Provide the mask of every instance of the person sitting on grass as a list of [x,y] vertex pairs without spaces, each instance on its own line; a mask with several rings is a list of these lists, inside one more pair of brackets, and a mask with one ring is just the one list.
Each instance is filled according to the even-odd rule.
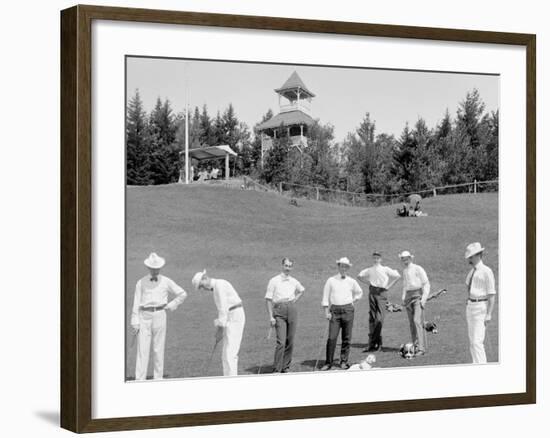
[[407,204],[405,203],[403,203],[401,208],[398,208],[396,211],[397,216],[401,217],[405,217],[408,216]]

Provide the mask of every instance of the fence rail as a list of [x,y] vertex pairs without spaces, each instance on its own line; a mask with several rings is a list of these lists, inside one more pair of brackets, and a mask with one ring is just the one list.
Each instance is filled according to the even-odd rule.
[[269,186],[264,185],[257,182],[251,178],[246,176],[243,176],[243,183],[244,189],[251,190],[255,190],[270,192],[276,191],[274,189],[269,187]]
[[368,207],[407,202],[409,196],[413,194],[419,194],[424,198],[447,194],[468,193],[493,192],[498,191],[498,180],[486,181],[478,181],[474,180],[473,182],[451,185],[435,187],[428,189],[412,192],[393,194],[388,194],[352,192],[284,182],[279,183],[277,188],[280,194],[292,197],[296,197],[339,204],[344,205],[362,207]]

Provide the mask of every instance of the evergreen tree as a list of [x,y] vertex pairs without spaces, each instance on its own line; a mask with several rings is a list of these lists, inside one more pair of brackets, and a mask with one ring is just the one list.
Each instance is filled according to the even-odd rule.
[[491,112],[491,115],[487,117],[486,122],[488,126],[488,136],[486,145],[487,165],[485,170],[484,179],[489,180],[498,179],[499,171],[498,173],[499,153],[498,147],[499,143],[499,110]]
[[149,171],[149,154],[146,129],[147,127],[146,114],[143,108],[143,104],[138,90],[136,89],[135,94],[128,104],[126,115],[126,165],[127,169],[126,182],[131,185],[145,185],[151,182]]
[[155,106],[150,115],[148,129],[149,134],[148,138],[150,154],[149,158],[150,164],[149,168],[151,179],[153,184],[166,184],[177,181],[179,177],[179,168],[180,162],[178,145],[175,141],[177,127],[175,123],[170,104],[167,99],[164,103],[158,98]]
[[207,107],[205,103],[202,109],[202,114],[201,112],[199,124],[200,128],[199,130],[200,134],[199,142],[202,146],[206,146],[211,145],[211,141],[213,136],[210,117],[209,118]]
[[416,143],[407,123],[401,134],[397,147],[394,152],[394,160],[393,173],[397,182],[398,191],[407,192],[412,191],[413,176],[414,171],[413,167],[416,150]]
[[449,111],[447,108],[444,117],[439,125],[437,126],[436,131],[436,140],[439,140],[446,137],[451,134],[452,128],[452,123]]
[[235,114],[234,108],[231,102],[224,112],[222,118],[221,124],[222,128],[221,129],[222,133],[221,144],[228,144],[231,148],[235,149],[236,145],[239,140],[238,134],[239,134],[238,130],[239,122]]

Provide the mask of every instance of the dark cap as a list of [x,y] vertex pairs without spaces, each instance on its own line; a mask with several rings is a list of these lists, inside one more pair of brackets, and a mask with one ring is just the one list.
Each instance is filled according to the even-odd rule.
[[373,256],[377,256],[381,257],[382,256],[381,252],[377,251],[374,251],[372,255]]

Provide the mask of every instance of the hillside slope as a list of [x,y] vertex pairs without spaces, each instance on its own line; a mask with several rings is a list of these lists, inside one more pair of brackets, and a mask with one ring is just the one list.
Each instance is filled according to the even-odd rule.
[[[127,308],[131,305],[135,281],[144,274],[142,261],[150,251],[155,251],[168,259],[165,273],[191,292],[184,309],[170,318],[166,355],[172,355],[173,363],[167,358],[167,372],[172,376],[200,374],[200,362],[208,353],[200,343],[176,337],[176,333],[200,332],[212,336],[211,322],[215,314],[212,298],[199,295],[191,291],[190,279],[195,271],[207,268],[212,275],[231,281],[246,303],[247,325],[241,356],[242,372],[255,372],[254,366],[270,362],[273,346],[269,344],[258,346],[258,341],[246,337],[267,329],[263,297],[268,280],[279,271],[281,257],[288,256],[296,260],[294,275],[306,286],[307,292],[300,304],[302,316],[300,321],[305,349],[297,354],[299,370],[311,370],[312,360],[323,359],[322,341],[317,338],[326,331],[326,322],[321,318],[320,297],[325,280],[335,272],[335,260],[343,255],[349,257],[354,265],[350,274],[355,275],[370,263],[370,255],[374,249],[382,251],[386,264],[399,269],[398,251],[409,248],[416,256],[416,262],[425,267],[434,289],[445,287],[451,292],[445,298],[433,303],[433,316],[441,316],[443,310],[454,317],[447,319],[459,328],[461,342],[454,348],[451,336],[445,359],[440,363],[458,363],[470,360],[465,351],[464,280],[468,268],[463,257],[465,246],[471,241],[481,241],[487,249],[486,262],[497,271],[498,251],[498,194],[450,195],[427,199],[423,203],[423,209],[430,216],[419,218],[395,218],[395,205],[368,209],[338,206],[321,202],[300,200],[300,207],[290,205],[287,198],[271,193],[238,190],[221,187],[172,185],[153,187],[128,187],[127,195]],[[386,336],[396,344],[408,339],[405,313],[389,316],[396,322],[388,326]],[[354,339],[364,343],[367,335],[367,299],[359,304]],[[191,363],[185,372],[178,364],[183,350]],[[400,286],[399,282],[391,296],[392,301],[399,302]],[[387,365],[392,366],[411,364],[396,361],[394,352]],[[134,357],[129,357],[128,375],[132,375]],[[438,340],[443,340],[448,334],[443,331]],[[357,358],[361,356],[360,350],[356,349]],[[220,372],[213,367],[213,375]]]

